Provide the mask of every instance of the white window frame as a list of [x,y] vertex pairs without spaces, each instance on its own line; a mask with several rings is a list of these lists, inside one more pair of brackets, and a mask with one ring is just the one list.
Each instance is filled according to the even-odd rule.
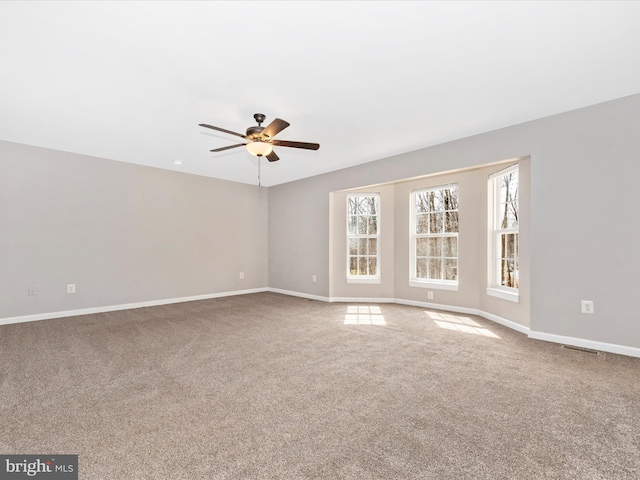
[[[380,253],[381,241],[381,199],[379,193],[349,193],[346,198],[346,279],[347,283],[360,284],[379,284],[381,277],[381,257]],[[375,197],[377,202],[377,234],[349,234],[349,200],[354,197]],[[352,275],[350,272],[350,239],[354,239],[373,238],[377,239],[376,244],[376,255],[371,255],[367,254],[357,256],[376,257],[376,265],[377,275]]]
[[[426,288],[457,291],[459,286],[459,262],[460,254],[459,233],[425,234],[416,234],[416,215],[417,217],[415,196],[423,192],[436,191],[453,188],[458,189],[458,201],[460,197],[460,191],[457,183],[449,184],[423,188],[412,190],[410,194],[410,258],[409,285],[412,287]],[[417,238],[425,238],[442,237],[455,237],[457,240],[457,256],[455,257],[457,261],[457,280],[443,280],[416,278],[416,246]]]
[[[489,284],[486,290],[487,295],[516,303],[519,303],[519,288],[515,287],[510,287],[501,285],[501,257],[499,236],[506,234],[518,234],[518,239],[516,250],[518,253],[516,260],[519,266],[519,229],[520,217],[518,220],[518,228],[499,229],[501,211],[500,198],[499,194],[502,177],[514,173],[518,173],[518,189],[520,184],[519,163],[498,171],[489,176],[488,194],[489,216],[488,226],[490,234],[488,267],[489,271]],[[520,270],[518,267],[518,277]]]

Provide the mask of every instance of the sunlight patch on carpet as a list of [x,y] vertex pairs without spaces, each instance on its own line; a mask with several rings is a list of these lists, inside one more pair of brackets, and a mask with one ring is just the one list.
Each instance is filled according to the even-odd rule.
[[500,338],[500,337],[468,317],[443,313],[429,312],[425,312],[440,328],[495,338]]
[[380,307],[376,306],[369,306],[363,305],[361,306],[348,306],[344,321],[344,325],[386,325],[386,323]]

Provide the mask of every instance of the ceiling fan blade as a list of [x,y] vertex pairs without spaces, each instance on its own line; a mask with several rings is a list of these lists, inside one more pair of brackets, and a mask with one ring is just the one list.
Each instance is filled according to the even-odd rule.
[[206,124],[199,124],[199,126],[219,131],[233,135],[238,136],[242,138],[246,138],[246,136],[242,134],[238,133],[228,130],[218,127],[213,126]]
[[289,126],[290,124],[282,119],[276,118],[262,131],[261,135],[263,139],[271,139],[280,132]]
[[210,152],[219,152],[234,148],[246,145],[248,144],[244,143],[242,144],[237,144],[224,147],[216,149],[210,150]]
[[274,162],[279,160],[279,158],[275,151],[273,151],[267,155],[266,158],[267,158],[269,162]]
[[300,142],[296,141],[280,140],[274,140],[270,143],[277,146],[289,147],[306,149],[315,150],[319,149],[320,145],[316,143]]

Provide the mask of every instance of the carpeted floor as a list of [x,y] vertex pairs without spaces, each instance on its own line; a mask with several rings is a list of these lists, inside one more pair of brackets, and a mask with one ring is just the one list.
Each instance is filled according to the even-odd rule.
[[4,326],[0,326],[0,454],[79,454],[80,479],[607,479],[640,479],[640,359],[608,354],[593,355],[534,340],[481,318],[397,305],[330,304],[267,293]]

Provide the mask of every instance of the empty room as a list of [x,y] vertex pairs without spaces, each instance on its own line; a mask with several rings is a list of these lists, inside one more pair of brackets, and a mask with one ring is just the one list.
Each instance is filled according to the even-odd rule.
[[640,2],[423,2],[3,1],[0,10],[0,478],[123,479],[640,479],[640,316],[634,299],[640,286],[640,218],[633,197],[640,174]]

